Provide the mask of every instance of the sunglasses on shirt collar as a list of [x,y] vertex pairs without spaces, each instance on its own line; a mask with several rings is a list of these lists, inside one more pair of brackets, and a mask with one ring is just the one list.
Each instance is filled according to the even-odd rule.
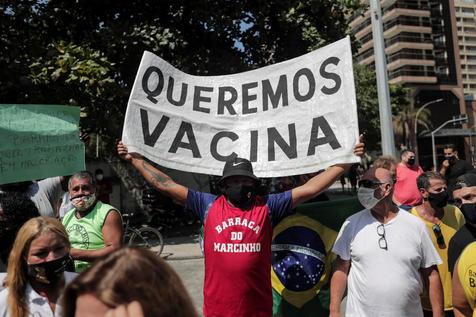
[[443,247],[445,246],[445,242],[440,225],[438,224],[434,224],[432,227],[432,229],[435,235],[437,242],[438,246]]

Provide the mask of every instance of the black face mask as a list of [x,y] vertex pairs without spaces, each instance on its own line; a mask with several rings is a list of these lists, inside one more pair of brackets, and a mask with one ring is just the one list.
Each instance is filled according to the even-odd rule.
[[229,186],[225,191],[225,195],[230,202],[235,206],[240,207],[246,207],[251,201],[254,196],[256,191],[255,186],[243,185],[240,184],[238,185]]
[[429,195],[428,199],[430,203],[432,206],[440,208],[446,206],[449,198],[448,193],[446,190],[439,193],[429,193]]
[[460,209],[462,212],[467,222],[472,224],[476,224],[476,204],[472,203],[467,203],[461,205]]
[[411,166],[413,166],[415,163],[415,158],[410,158],[409,160],[408,158],[407,164]]
[[445,156],[445,159],[448,160],[449,164],[454,164],[456,160],[456,157],[452,155],[450,156]]
[[28,276],[29,276],[39,282],[46,284],[55,284],[62,277],[66,267],[70,264],[71,258],[70,254],[66,254],[66,255],[60,258],[48,262],[44,262],[36,264],[28,264]]

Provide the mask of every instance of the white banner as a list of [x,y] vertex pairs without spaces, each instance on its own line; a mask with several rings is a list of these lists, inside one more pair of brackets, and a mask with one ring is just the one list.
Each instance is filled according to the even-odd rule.
[[163,166],[184,171],[217,175],[221,175],[225,161],[235,155],[252,160],[255,175],[262,177],[288,176],[313,172],[334,164],[359,162],[359,158],[353,155],[353,148],[358,138],[358,126],[350,41],[348,37],[332,44],[294,59],[243,73],[219,76],[193,76],[182,72],[150,52],[144,52],[129,100],[123,131],[123,141],[131,152],[136,152]]

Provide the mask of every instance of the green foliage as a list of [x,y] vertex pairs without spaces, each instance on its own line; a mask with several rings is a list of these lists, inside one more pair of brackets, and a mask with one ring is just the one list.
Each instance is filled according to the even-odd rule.
[[94,1],[90,0],[64,1],[4,0],[0,6],[0,103],[34,103],[79,105],[82,109],[82,127],[98,134],[108,152],[113,152],[114,140],[120,137],[127,100],[143,51],[151,51],[185,72],[197,75],[217,75],[244,71],[295,57],[344,37],[347,31],[346,15],[351,14],[360,7],[359,0],[313,0],[301,1],[293,0],[243,1],[221,0],[171,0],[151,1],[141,0],[119,1]]
[[376,76],[373,70],[365,66],[357,64],[354,64],[354,74],[356,89],[356,95],[358,111],[359,128],[361,132],[366,134],[365,139],[366,145],[369,150],[378,150],[380,141],[380,125],[378,103],[378,96],[376,84]]
[[303,1],[281,0],[270,0],[268,1],[245,1],[243,7],[244,15],[242,20],[252,26],[241,34],[239,39],[243,43],[247,61],[255,67],[259,67],[295,57],[335,41],[347,35],[348,29],[347,15],[362,7],[359,0],[334,1],[312,0]]
[[431,112],[428,108],[424,109],[418,114],[418,118],[416,117],[418,110],[412,107],[409,98],[410,89],[402,86],[403,85],[394,85],[389,87],[392,98],[393,126],[397,144],[401,144],[414,149],[416,140],[414,133],[416,119],[418,125],[422,125],[428,129],[430,128],[431,122],[430,118]]
[[[358,110],[359,127],[362,132],[366,132],[366,143],[369,150],[381,151],[380,144],[381,140],[378,96],[375,71],[364,65],[354,64],[354,74],[356,86],[356,95]],[[409,96],[409,89],[401,85],[390,85],[389,88],[394,126],[394,131],[396,135],[396,142],[408,145],[411,145],[411,131],[416,113],[411,107]],[[419,124],[428,124],[429,112],[423,112],[419,116]]]

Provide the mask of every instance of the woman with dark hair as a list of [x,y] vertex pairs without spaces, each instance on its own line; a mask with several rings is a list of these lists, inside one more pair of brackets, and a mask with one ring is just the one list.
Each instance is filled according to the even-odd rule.
[[66,231],[60,222],[56,219],[48,217],[38,217],[29,220],[19,230],[9,256],[6,283],[7,288],[0,293],[0,317],[55,316],[61,316],[60,298],[66,284],[75,277],[75,273],[64,272],[71,259],[69,253],[70,245]]
[[115,316],[131,316],[138,317],[141,308],[144,316],[166,317],[170,316],[179,317],[193,317],[197,315],[190,298],[177,273],[163,260],[148,250],[128,247],[117,250],[98,261],[85,271],[66,288],[64,296],[64,317],[70,317],[79,316],[84,317]]

